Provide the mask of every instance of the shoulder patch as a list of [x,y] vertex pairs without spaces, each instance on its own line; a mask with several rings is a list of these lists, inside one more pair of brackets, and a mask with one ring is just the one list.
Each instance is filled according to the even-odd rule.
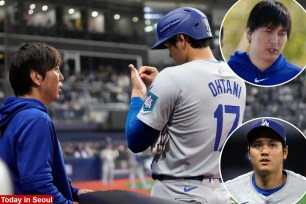
[[149,91],[147,95],[147,97],[144,103],[143,107],[143,111],[152,111],[158,99],[158,97]]

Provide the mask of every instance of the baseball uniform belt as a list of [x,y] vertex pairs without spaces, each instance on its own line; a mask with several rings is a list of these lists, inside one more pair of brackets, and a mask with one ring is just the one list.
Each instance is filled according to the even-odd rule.
[[[166,175],[159,175],[153,174],[152,177],[154,180],[164,181],[162,180],[179,180],[177,179],[184,180],[191,180],[202,181],[204,179],[213,179],[212,177],[206,176],[202,176],[186,177],[174,177]],[[220,178],[215,178],[218,179]]]

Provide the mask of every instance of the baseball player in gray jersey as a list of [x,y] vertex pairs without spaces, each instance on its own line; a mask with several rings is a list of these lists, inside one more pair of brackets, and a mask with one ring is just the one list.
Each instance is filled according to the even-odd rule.
[[248,132],[247,137],[249,143],[248,148],[249,158],[254,170],[254,171],[247,173],[225,183],[226,188],[233,197],[236,200],[240,203],[257,204],[292,204],[298,201],[306,192],[306,178],[291,171],[283,169],[283,161],[288,157],[288,147],[286,144],[286,135],[285,128],[275,120],[264,118],[263,119],[253,124],[251,130]]
[[[230,197],[221,183],[218,165],[221,149],[227,137],[242,121],[245,106],[246,94],[245,83],[230,68],[226,63],[215,59],[208,44],[212,36],[206,16],[197,9],[184,7],[173,10],[160,19],[157,26],[158,41],[153,45],[152,49],[168,49],[170,57],[174,60],[177,66],[166,68],[159,73],[155,67],[142,66],[139,71],[130,64],[132,86],[131,103],[126,124],[126,133],[128,145],[133,152],[145,151],[153,142],[152,151],[155,155],[151,166],[154,180],[151,195],[191,203],[208,203],[219,204],[230,203]],[[148,93],[145,84],[150,84]]]

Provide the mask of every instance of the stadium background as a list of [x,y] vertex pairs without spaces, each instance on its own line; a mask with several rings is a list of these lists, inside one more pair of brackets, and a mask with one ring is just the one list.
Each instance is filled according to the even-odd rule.
[[[187,1],[181,0],[89,0],[85,1],[79,0],[0,0],[0,103],[8,95],[13,94],[8,82],[8,74],[9,60],[13,51],[22,43],[32,41],[43,41],[56,47],[63,53],[64,61],[62,69],[65,78],[64,85],[64,92],[59,101],[55,102],[48,107],[50,115],[54,122],[62,146],[68,173],[75,185],[96,190],[121,188],[129,190],[128,168],[124,130],[125,121],[129,104],[130,85],[128,64],[156,66],[160,70],[165,67],[173,64],[168,55],[167,50],[151,51],[150,47],[156,39],[155,28],[156,23],[161,16],[176,7],[185,6],[195,7],[203,11],[208,17],[215,38],[211,42],[211,47],[217,59],[222,59],[219,44],[219,34],[223,18],[229,8],[237,1],[231,0],[191,0]],[[305,71],[295,79],[284,85],[267,89],[247,84],[247,101],[244,121],[259,117],[270,116],[281,118],[295,125],[305,134],[306,130],[306,76]],[[101,167],[102,163],[98,157],[99,153],[109,141],[119,152],[119,156],[116,160],[115,181],[114,186],[103,187],[101,181]],[[146,151],[142,156],[149,182],[150,169],[148,165],[151,157],[150,152]],[[302,172],[306,176],[306,165],[304,160],[295,160],[303,167]],[[305,36],[301,36],[303,47],[298,47],[300,53],[305,53]],[[305,8],[306,0],[299,0],[298,2]],[[137,189],[141,192],[148,194],[148,190]]]

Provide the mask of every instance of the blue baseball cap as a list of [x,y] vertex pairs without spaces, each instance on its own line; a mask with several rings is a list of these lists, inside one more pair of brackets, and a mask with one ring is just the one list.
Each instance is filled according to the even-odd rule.
[[259,135],[257,133],[260,131],[264,131],[268,129],[274,131],[284,145],[286,145],[286,134],[285,129],[283,125],[279,123],[274,120],[268,118],[264,118],[259,121],[255,123],[251,126],[251,130],[248,132],[247,137],[249,143],[253,140],[255,135]]

